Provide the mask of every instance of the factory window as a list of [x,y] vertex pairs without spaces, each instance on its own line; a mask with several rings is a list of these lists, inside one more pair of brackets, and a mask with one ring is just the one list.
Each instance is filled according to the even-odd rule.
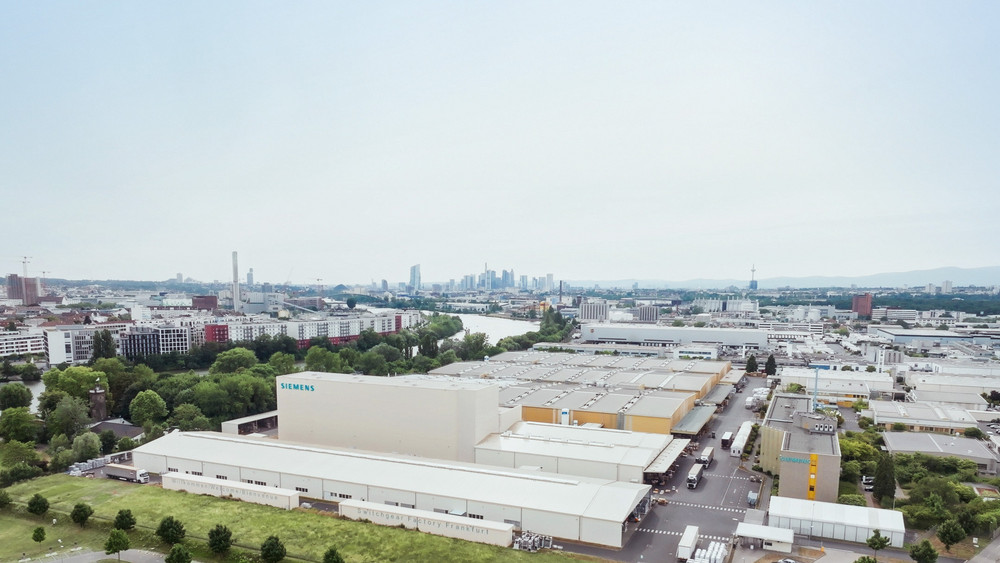
[[303,492],[307,493],[308,491],[308,489],[303,487],[295,487],[295,490],[299,492]]
[[178,470],[179,469],[175,468],[168,467],[167,470],[169,472],[178,472]]
[[815,490],[815,486],[814,485],[810,485],[809,487],[809,491],[812,492],[816,491]]
[[466,515],[470,518],[477,519],[484,519],[484,516],[482,515],[474,514],[470,513]]
[[198,471],[191,471],[190,473],[193,475],[198,476],[202,476],[203,474],[202,472]]
[[352,495],[340,493],[338,493],[337,496],[339,498],[345,499],[349,499],[353,498]]
[[398,502],[390,501],[385,501],[386,506],[387,505],[394,506],[399,506],[399,504]]
[[268,483],[261,481],[257,481],[255,480],[251,483],[262,486],[266,486],[267,484]]
[[216,475],[216,478],[222,480],[228,480],[228,477],[224,475]]

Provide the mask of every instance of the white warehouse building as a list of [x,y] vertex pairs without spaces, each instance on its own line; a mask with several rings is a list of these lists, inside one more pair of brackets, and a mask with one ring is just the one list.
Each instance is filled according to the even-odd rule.
[[630,344],[645,346],[672,347],[683,345],[719,346],[726,348],[739,348],[759,349],[767,346],[767,332],[762,330],[731,328],[679,327],[652,325],[601,323],[603,324],[586,324],[581,327],[581,340],[590,343],[607,343]]
[[563,539],[621,548],[632,519],[640,520],[649,512],[651,486],[606,479],[561,475],[537,471],[490,467],[469,463],[426,459],[410,456],[337,449],[265,439],[231,436],[213,432],[175,432],[133,450],[134,466],[158,474],[173,472],[298,491],[302,496],[336,502],[349,499],[509,524],[517,528]]

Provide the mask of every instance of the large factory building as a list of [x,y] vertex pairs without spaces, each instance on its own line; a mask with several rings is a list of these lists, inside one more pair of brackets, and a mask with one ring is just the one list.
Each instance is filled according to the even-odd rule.
[[173,472],[298,491],[304,497],[336,502],[351,499],[435,513],[444,513],[479,520],[508,523],[517,528],[565,539],[619,548],[649,510],[651,486],[606,479],[562,475],[538,471],[493,467],[461,462],[424,459],[410,456],[328,448],[268,439],[237,437],[211,432],[175,432],[133,450],[133,465],[153,473]]
[[278,416],[281,439],[312,444],[406,454],[449,460],[475,462],[475,446],[488,435],[500,429],[502,412],[508,415],[504,429],[520,419],[517,409],[499,409],[498,387],[492,382],[455,378],[448,380],[379,377],[311,372],[302,372],[277,377]]

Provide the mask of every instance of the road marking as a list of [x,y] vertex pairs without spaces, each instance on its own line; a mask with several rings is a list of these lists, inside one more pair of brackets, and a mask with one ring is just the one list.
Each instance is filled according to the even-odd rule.
[[737,508],[733,508],[718,506],[712,506],[678,501],[670,500],[667,506],[682,506],[706,509],[719,510],[740,513],[745,513],[747,509]]
[[[674,536],[681,536],[683,532],[656,529],[642,528],[638,528],[637,531],[639,532],[660,534]],[[722,541],[726,542],[732,539],[731,537],[719,536],[700,534],[699,538],[707,539],[713,541]]]

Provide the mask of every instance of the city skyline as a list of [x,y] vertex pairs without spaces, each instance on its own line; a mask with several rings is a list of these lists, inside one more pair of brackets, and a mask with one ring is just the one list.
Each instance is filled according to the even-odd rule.
[[60,3],[4,4],[0,27],[0,70],[7,79],[0,106],[0,181],[11,235],[0,258],[0,271],[22,273],[20,253],[32,257],[27,275],[74,279],[169,279],[179,272],[199,280],[229,280],[228,256],[234,249],[259,280],[338,281],[405,280],[405,265],[421,264],[423,280],[445,280],[479,270],[484,259],[533,277],[556,271],[558,279],[748,279],[751,263],[762,276],[860,275],[951,266],[968,268],[997,265],[992,246],[1000,231],[992,214],[1000,202],[994,183],[1000,112],[994,101],[1000,74],[992,59],[1000,44],[990,25],[1000,13],[995,3],[822,5],[776,2],[753,6],[728,1],[716,5],[568,3],[467,6],[443,3],[360,5],[240,3],[202,6],[105,4],[87,7]]

